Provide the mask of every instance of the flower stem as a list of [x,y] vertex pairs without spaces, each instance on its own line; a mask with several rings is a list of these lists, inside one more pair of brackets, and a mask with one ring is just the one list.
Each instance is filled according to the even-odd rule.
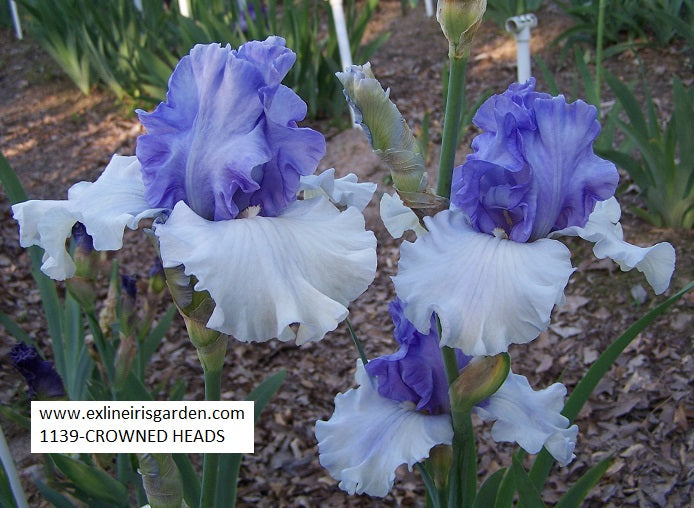
[[[459,372],[459,367],[454,349],[444,345],[441,349],[447,381],[449,386],[458,378]],[[436,317],[437,333],[440,341],[442,334],[442,330],[440,321],[438,315]]]
[[605,6],[606,8],[605,0],[600,0],[598,8],[598,18],[597,31],[596,52],[595,79],[595,97],[598,104],[595,104],[600,114],[601,108],[601,83],[602,63],[603,43],[603,39],[605,20]]
[[452,410],[452,420],[454,432],[453,445],[453,457],[449,480],[449,506],[471,507],[477,492],[477,460],[475,439],[471,415],[471,410],[462,411]]
[[[203,469],[200,504],[201,507],[211,506],[216,506],[216,483],[218,471],[219,459],[220,455],[213,453],[205,453],[203,459]],[[220,400],[221,392],[221,382],[222,370],[204,370],[205,392],[205,401],[216,401]]]
[[437,194],[446,198],[450,197],[451,186],[455,155],[458,142],[459,127],[464,93],[464,82],[468,52],[460,57],[450,56],[450,66],[444,123],[437,187]]
[[346,322],[348,327],[350,335],[356,347],[361,360],[364,366],[369,362],[364,351],[361,343],[349,319],[347,317]]

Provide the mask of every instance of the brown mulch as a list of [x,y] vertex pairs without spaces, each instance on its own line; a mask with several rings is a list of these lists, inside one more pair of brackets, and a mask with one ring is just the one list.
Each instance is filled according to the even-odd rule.
[[[565,468],[552,470],[544,500],[554,503],[583,472],[609,454],[615,457],[609,471],[589,496],[587,506],[691,506],[694,458],[692,381],[693,377],[694,297],[689,293],[635,339],[597,389],[576,420],[580,428],[575,460]],[[239,399],[270,373],[286,368],[287,380],[266,409],[256,431],[256,454],[245,457],[239,483],[239,506],[424,506],[423,487],[418,475],[400,468],[393,491],[384,499],[345,495],[319,464],[313,428],[315,421],[331,417],[335,395],[352,387],[356,353],[343,324],[321,342],[298,347],[273,341],[262,344],[230,343],[223,387],[223,399]],[[135,138],[142,131],[134,115],[99,89],[87,97],[80,94],[33,40],[16,41],[10,29],[0,29],[0,148],[17,173],[31,198],[64,199],[67,187],[80,180],[95,180],[113,153],[133,154]],[[555,311],[550,329],[529,345],[512,347],[513,371],[527,376],[536,389],[561,379],[570,391],[599,354],[634,321],[694,278],[694,232],[655,228],[628,211],[626,205],[622,220],[627,240],[640,245],[669,240],[679,256],[671,287],[664,296],[654,296],[640,273],[621,273],[613,263],[595,260],[587,244],[568,241],[577,270],[566,289],[567,303]],[[431,161],[437,161],[442,119],[441,74],[447,48],[436,21],[425,17],[422,5],[402,15],[399,1],[383,1],[371,31],[390,30],[391,38],[372,59],[373,70],[416,131],[427,113],[431,120]],[[0,279],[3,290],[0,311],[11,316],[47,350],[49,344],[37,290],[29,272],[29,256],[18,245],[16,228],[4,192],[0,193]],[[393,351],[392,325],[386,308],[394,293],[390,279],[397,271],[398,244],[382,229],[375,198],[365,215],[378,240],[379,270],[374,284],[351,306],[351,319],[370,357]],[[489,22],[480,29],[468,68],[469,97],[472,102],[487,90],[501,91],[515,78],[515,47],[511,37]],[[162,399],[179,378],[187,381],[187,399],[202,399],[202,376],[195,352],[187,341],[181,321],[176,320],[148,371],[148,383],[158,387]],[[355,172],[364,180],[379,182],[379,192],[389,191],[382,181],[387,171],[370,152],[359,130],[329,135],[328,153],[320,168],[335,167],[339,174]],[[649,84],[665,115],[670,104],[672,73],[692,84],[691,61],[675,46],[663,49],[641,49],[638,54],[653,71],[648,73]],[[539,12],[540,26],[533,32],[532,51],[548,63],[563,90],[571,94],[576,78],[572,65],[559,59],[558,49],[549,44],[570,22],[552,5]],[[11,422],[2,423],[33,506],[45,506],[32,486],[32,474],[38,472],[37,458],[30,455],[28,435]],[[14,340],[0,328],[0,403],[16,405],[25,400],[23,380],[8,365],[6,356]],[[481,478],[500,467],[509,466],[512,447],[491,442],[488,427],[478,423]],[[153,255],[139,233],[131,232],[118,258],[124,271],[145,275]],[[626,82],[639,76],[635,54],[623,53],[608,60],[606,66]],[[632,188],[624,184],[623,204],[639,205],[638,197]],[[469,147],[470,131],[457,156],[461,162]],[[645,300],[638,298],[638,285],[648,289]]]

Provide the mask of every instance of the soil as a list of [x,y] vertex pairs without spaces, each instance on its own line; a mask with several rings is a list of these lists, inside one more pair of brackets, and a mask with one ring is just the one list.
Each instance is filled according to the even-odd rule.
[[[694,318],[694,295],[689,293],[643,331],[619,358],[576,419],[580,429],[575,459],[567,468],[553,468],[543,499],[552,504],[589,468],[611,453],[614,462],[587,498],[586,506],[691,506],[694,477],[694,402],[692,398]],[[418,475],[400,467],[392,492],[384,499],[346,495],[319,464],[313,428],[316,420],[331,417],[336,393],[352,388],[356,354],[344,324],[319,343],[298,347],[273,341],[262,344],[229,343],[222,398],[238,401],[267,375],[285,368],[286,382],[267,407],[256,429],[255,454],[245,457],[239,480],[238,505],[263,507],[424,506],[423,485]],[[67,188],[80,180],[96,180],[113,153],[130,155],[142,129],[132,112],[99,89],[84,97],[30,37],[18,42],[9,28],[0,29],[0,149],[15,170],[31,199],[64,199]],[[620,191],[626,240],[643,246],[666,240],[674,245],[679,261],[669,290],[662,296],[638,296],[646,283],[640,273],[621,273],[613,263],[596,260],[585,242],[568,241],[576,270],[566,290],[566,304],[556,309],[549,329],[530,345],[511,347],[514,372],[527,376],[534,388],[543,388],[560,378],[570,391],[603,350],[643,314],[694,279],[694,231],[656,228],[630,212],[630,206],[642,206],[637,190],[624,174]],[[447,47],[435,19],[427,18],[421,5],[402,14],[399,1],[383,0],[370,28],[370,37],[389,30],[391,37],[372,58],[373,70],[416,132],[426,117],[430,118],[430,182],[439,150],[442,119],[442,73]],[[17,231],[4,190],[0,195],[0,278],[3,290],[0,310],[18,322],[49,354],[50,343],[27,253],[19,247]],[[377,278],[369,289],[351,305],[351,319],[370,358],[395,350],[387,307],[394,294],[390,278],[397,272],[398,244],[382,228],[375,198],[366,212],[368,227],[377,234],[379,261]],[[665,119],[670,110],[672,78],[676,72],[688,87],[694,80],[689,53],[676,44],[663,49],[646,48],[609,57],[605,67],[628,83],[639,75],[638,57],[645,63],[649,85]],[[515,46],[512,38],[489,21],[479,31],[468,66],[468,99],[472,104],[487,91],[502,92],[515,78]],[[148,385],[157,387],[162,399],[179,379],[187,383],[186,398],[203,399],[200,364],[186,336],[181,320],[177,318],[147,372]],[[383,181],[388,172],[370,151],[362,133],[354,128],[337,133],[326,120],[312,125],[328,133],[328,151],[320,169],[335,167],[339,175],[355,171],[361,179],[379,182],[379,193],[391,191]],[[533,32],[532,54],[542,56],[567,96],[575,96],[577,78],[569,59],[561,59],[559,49],[549,43],[571,23],[551,2],[538,13],[540,24]],[[5,418],[1,421],[32,506],[49,506],[36,493],[31,475],[41,474],[38,457],[30,455],[28,433]],[[0,401],[17,409],[27,404],[25,383],[8,364],[7,355],[15,339],[0,328]],[[510,463],[511,446],[492,442],[488,426],[477,421],[480,479]],[[122,271],[145,277],[154,256],[140,232],[129,232],[118,257]],[[468,129],[456,159],[462,161],[475,131]],[[605,105],[610,105],[610,91],[603,89]],[[546,89],[544,80],[538,78],[538,90]]]

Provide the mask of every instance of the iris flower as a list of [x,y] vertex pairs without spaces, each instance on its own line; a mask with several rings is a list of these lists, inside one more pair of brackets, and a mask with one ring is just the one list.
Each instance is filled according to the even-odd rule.
[[[396,353],[369,361],[365,367],[359,360],[355,377],[359,387],[338,395],[335,400],[335,412],[328,421],[317,421],[315,430],[319,446],[320,462],[349,494],[364,493],[374,496],[385,496],[392,486],[396,468],[403,463],[411,467],[428,457],[431,448],[440,444],[450,445],[453,437],[447,381],[438,341],[436,322],[432,316],[427,334],[419,332],[404,316],[403,302],[397,300],[388,307],[395,325],[394,335],[400,347]],[[474,407],[473,411],[485,421],[494,421],[492,436],[496,441],[518,442],[528,453],[538,453],[544,445],[562,466],[572,461],[578,428],[560,414],[566,390],[559,382],[541,391],[533,391],[525,377],[511,373],[496,393]],[[457,350],[456,355],[460,370],[469,364],[472,358]]]
[[51,362],[42,359],[36,347],[27,345],[18,341],[13,347],[9,354],[10,362],[25,379],[28,385],[30,398],[48,399],[64,397],[65,394],[61,377],[57,372]]
[[[554,97],[534,91],[534,79],[512,86],[502,94],[493,96],[482,105],[472,121],[484,131],[475,138],[465,163],[454,169],[450,208],[424,220],[427,232],[419,231],[417,241],[402,244],[398,273],[393,279],[398,296],[407,304],[405,315],[421,333],[427,333],[433,312],[439,317],[442,329],[441,344],[460,349],[467,355],[492,355],[506,351],[511,343],[526,343],[537,337],[548,325],[552,308],[563,301],[564,289],[573,271],[568,248],[555,238],[576,235],[594,243],[594,254],[600,258],[611,257],[624,270],[638,268],[658,295],[667,289],[674,268],[675,252],[669,242],[643,248],[623,242],[619,205],[613,196],[619,179],[615,165],[594,155],[592,145],[600,130],[596,108],[579,100],[569,105],[563,96]],[[415,216],[402,208],[395,197],[387,196],[380,206],[385,224],[396,236],[417,224]]]
[[216,304],[206,326],[245,341],[262,341],[276,337],[284,341],[295,339],[299,344],[320,339],[347,316],[347,305],[365,290],[374,278],[376,266],[375,237],[365,229],[360,207],[368,201],[376,186],[355,183],[353,176],[340,181],[327,174],[323,187],[344,198],[340,209],[330,201],[334,196],[325,192],[298,200],[303,178],[313,174],[325,151],[325,140],[319,132],[296,126],[306,115],[306,104],[290,89],[280,83],[297,58],[280,37],[270,37],[263,42],[251,41],[236,50],[216,44],[197,45],[179,62],[170,79],[166,100],[152,112],[136,111],[147,132],[137,139],[136,156],[115,156],[95,183],[79,182],[70,189],[66,201],[31,201],[14,205],[13,212],[20,225],[21,246],[40,245],[45,251],[42,270],[55,280],[71,277],[76,269],[64,245],[75,222],[83,223],[97,250],[120,250],[125,226],[135,230],[142,219],[152,217],[164,268],[180,267],[195,280],[195,291],[207,291]]

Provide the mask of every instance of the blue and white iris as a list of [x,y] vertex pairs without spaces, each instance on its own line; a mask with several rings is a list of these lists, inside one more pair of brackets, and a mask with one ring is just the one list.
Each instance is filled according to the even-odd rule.
[[[635,268],[642,271],[658,295],[667,289],[674,268],[675,252],[669,243],[661,243],[649,248],[636,247],[623,241],[619,221],[620,209],[613,195],[619,178],[615,166],[593,154],[592,144],[600,129],[595,108],[581,101],[567,104],[563,96],[555,97],[534,91],[533,79],[523,85],[514,84],[503,94],[493,96],[482,105],[472,121],[485,131],[473,140],[473,151],[464,164],[454,169],[450,209],[423,219],[428,232],[419,231],[415,243],[405,242],[401,247],[398,275],[393,279],[398,296],[407,304],[405,315],[422,332],[427,331],[432,314],[438,314],[442,328],[441,344],[460,349],[467,355],[491,355],[506,351],[510,344],[532,342],[548,325],[552,308],[563,301],[565,287],[573,270],[569,250],[555,238],[565,235],[579,236],[595,243],[594,252],[600,258],[609,257],[618,262],[623,271]],[[381,206],[383,220],[391,232],[398,234],[416,223],[416,218],[389,196]]]
[[[163,265],[168,268],[183,265],[185,274],[197,278],[195,290],[207,290],[216,304],[207,326],[245,341],[294,340],[298,343],[319,340],[347,316],[347,305],[365,290],[374,278],[376,266],[375,237],[365,229],[361,211],[375,190],[375,184],[357,184],[353,176],[334,181],[332,173],[323,176],[325,193],[297,200],[297,194],[312,186],[312,180],[302,187],[302,178],[313,174],[326,149],[323,136],[315,130],[296,126],[306,116],[306,104],[290,89],[280,83],[297,58],[280,37],[270,37],[262,42],[252,41],[235,50],[215,44],[195,46],[178,64],[171,77],[166,100],[151,113],[137,111],[148,132],[137,140],[136,157],[115,156],[95,183],[80,182],[70,189],[66,201],[30,201],[13,206],[14,216],[19,223],[21,246],[40,245],[45,251],[42,270],[53,279],[71,278],[76,268],[64,246],[74,223],[81,222],[93,238],[95,250],[120,250],[125,226],[135,230],[142,218],[155,218],[154,231],[158,238]],[[348,206],[341,212],[331,200]]]
[[[440,444],[451,444],[453,436],[447,382],[433,317],[426,334],[419,332],[404,316],[403,302],[397,300],[389,305],[395,326],[394,335],[400,347],[396,353],[369,361],[365,367],[359,360],[355,377],[359,387],[338,395],[335,400],[335,412],[328,421],[317,421],[315,431],[319,446],[320,462],[340,484],[340,488],[350,493],[364,493],[374,496],[385,496],[393,485],[396,468],[403,463],[411,467],[428,457],[431,448]],[[544,445],[560,464],[565,465],[572,460],[578,429],[560,414],[566,390],[559,382],[541,391],[533,391],[525,377],[511,373],[496,393],[476,406],[473,411],[485,421],[494,421],[492,436],[496,441],[518,442],[528,453],[538,453]],[[473,358],[456,350],[459,369],[463,369]]]

